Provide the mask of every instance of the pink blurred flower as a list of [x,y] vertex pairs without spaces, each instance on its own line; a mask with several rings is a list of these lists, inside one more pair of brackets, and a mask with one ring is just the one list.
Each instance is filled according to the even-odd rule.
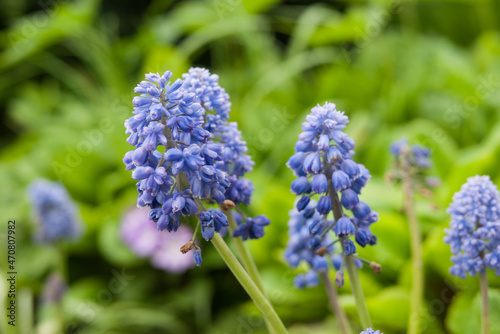
[[123,240],[131,249],[135,254],[142,258],[150,258],[152,266],[173,273],[181,273],[194,266],[193,257],[191,251],[185,254],[180,253],[180,248],[192,238],[192,230],[184,224],[180,226],[176,233],[169,233],[166,231],[158,231],[156,223],[148,219],[148,209],[133,208],[126,213],[122,221],[121,230],[121,236]]

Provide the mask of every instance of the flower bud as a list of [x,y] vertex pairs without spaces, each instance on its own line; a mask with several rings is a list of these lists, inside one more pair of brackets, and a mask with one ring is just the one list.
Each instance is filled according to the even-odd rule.
[[181,253],[185,254],[186,253],[192,249],[194,248],[194,244],[192,240],[190,240],[190,241],[182,246],[181,247],[180,249]]
[[375,262],[371,262],[369,267],[373,269],[375,274],[378,275],[380,274],[381,270],[381,265]]
[[224,210],[229,210],[235,207],[235,203],[232,201],[228,199],[227,199],[222,203],[220,203],[220,207]]
[[328,249],[326,246],[324,246],[320,247],[320,248],[316,250],[316,254],[322,257],[325,255]]

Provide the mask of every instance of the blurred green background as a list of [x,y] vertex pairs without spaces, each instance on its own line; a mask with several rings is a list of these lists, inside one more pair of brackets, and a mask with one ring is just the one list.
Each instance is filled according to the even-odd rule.
[[[316,103],[333,102],[351,118],[346,131],[356,142],[356,161],[365,164],[373,176],[362,196],[382,217],[373,229],[379,238],[378,246],[359,250],[363,257],[382,263],[384,272],[377,277],[367,268],[360,273],[374,325],[386,334],[405,333],[408,314],[409,264],[408,228],[401,210],[402,198],[399,186],[386,183],[383,174],[393,166],[388,149],[390,142],[403,136],[432,149],[434,166],[430,173],[443,181],[432,198],[418,197],[418,212],[425,234],[426,308],[422,314],[423,333],[478,333],[480,316],[477,279],[458,280],[448,274],[450,250],[441,240],[449,220],[446,210],[452,195],[469,176],[487,173],[499,185],[500,123],[500,2],[471,0],[441,1],[294,1],[254,0],[170,1],[127,1],[3,0],[1,4],[0,103],[1,114],[0,141],[0,211],[2,215],[2,246],[5,242],[7,218],[18,220],[18,326],[11,328],[1,316],[0,333],[35,333],[50,333],[50,322],[63,317],[66,333],[265,333],[265,326],[258,312],[209,244],[203,244],[204,265],[177,276],[152,268],[147,260],[139,260],[120,239],[117,231],[123,215],[135,202],[136,190],[129,171],[125,171],[121,159],[129,148],[122,123],[131,115],[133,88],[147,72],[171,70],[176,78],[193,66],[205,67],[220,76],[220,83],[231,96],[232,108],[231,120],[238,121],[257,166],[248,176],[257,186],[249,214],[266,214],[273,220],[263,239],[248,242],[264,277],[265,288],[291,333],[339,333],[321,286],[299,292],[292,287],[292,276],[301,270],[290,270],[282,260],[287,238],[287,219],[295,197],[288,190],[294,175],[285,167],[305,116]],[[57,249],[32,243],[33,223],[26,197],[26,185],[40,177],[61,181],[80,206],[87,233],[78,243],[62,246],[68,258],[68,289],[58,309],[43,308],[39,300],[43,283],[51,271],[65,261]],[[113,277],[113,269],[135,276],[124,289],[104,302],[97,298]],[[500,278],[490,276],[493,333],[500,333]],[[355,328],[360,328],[349,284],[340,289],[341,300]],[[85,154],[80,148],[94,129],[103,133]],[[0,299],[5,300],[5,260],[0,261]]]

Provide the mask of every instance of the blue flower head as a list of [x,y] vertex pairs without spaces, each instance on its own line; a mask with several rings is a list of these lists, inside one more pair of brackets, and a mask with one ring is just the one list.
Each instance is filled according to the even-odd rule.
[[[301,197],[295,204],[296,209],[290,211],[289,230],[290,237],[285,254],[286,259],[293,268],[302,261],[306,262],[312,270],[318,271],[317,258],[325,255],[334,256],[334,242],[339,241],[340,259],[337,269],[340,273],[344,263],[342,257],[356,254],[356,247],[351,238],[362,247],[375,244],[376,237],[371,233],[370,226],[378,220],[378,214],[358,198],[370,178],[369,172],[363,165],[356,163],[353,159],[355,143],[344,131],[349,120],[344,113],[336,110],[336,106],[330,102],[314,107],[302,125],[302,132],[295,146],[295,154],[288,160],[287,165],[297,177],[291,184],[291,191]],[[332,210],[337,216],[341,210],[341,217],[331,217]],[[352,212],[352,217],[345,215],[344,210]],[[338,284],[342,285],[344,280],[339,277]],[[318,202],[313,199],[316,195],[320,196]]]
[[430,149],[426,147],[419,145],[409,146],[407,138],[403,138],[399,140],[392,143],[390,147],[391,154],[396,158],[396,163],[400,165],[402,159],[411,166],[421,170],[427,169],[431,167],[431,159],[430,161],[431,154]]
[[445,230],[446,235],[444,239],[445,243],[449,244],[453,255],[451,259],[454,265],[450,269],[450,273],[461,278],[466,278],[467,274],[475,276],[479,273],[483,273],[487,267],[495,271],[500,276],[500,262],[498,261],[500,253],[500,200],[497,188],[490,180],[489,176],[475,176],[467,179],[467,181],[453,197],[453,201],[447,211],[451,218],[450,228]]
[[36,238],[39,242],[52,243],[61,240],[77,239],[82,233],[82,225],[77,207],[70,197],[63,185],[57,182],[51,182],[47,180],[36,180],[29,185],[28,190],[28,195],[31,202],[35,220],[39,223]]
[[[133,98],[134,115],[125,122],[126,132],[129,136],[127,142],[135,148],[126,154],[123,160],[127,170],[132,170],[132,178],[136,180],[138,193],[137,206],[151,208],[150,218],[156,222],[159,230],[177,231],[181,223],[180,218],[199,214],[202,236],[209,241],[217,233],[225,230],[227,219],[223,213],[212,210],[204,211],[202,201],[222,203],[227,199],[237,204],[241,203],[249,205],[254,188],[252,182],[243,178],[244,174],[252,169],[254,163],[246,153],[247,147],[241,136],[236,123],[229,123],[230,106],[229,95],[219,85],[217,75],[211,74],[207,69],[193,68],[180,79],[173,81],[171,72],[167,71],[162,75],[150,73],[134,90],[139,95]],[[247,236],[251,238],[263,236],[263,231],[253,227]],[[196,264],[200,263],[198,254],[193,254]]]

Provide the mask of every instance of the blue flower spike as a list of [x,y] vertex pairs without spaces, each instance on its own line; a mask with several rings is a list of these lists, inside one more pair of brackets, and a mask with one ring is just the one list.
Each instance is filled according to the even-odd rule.
[[[228,201],[236,205],[240,204],[249,205],[254,188],[252,182],[243,178],[244,174],[252,170],[254,163],[246,153],[248,149],[235,122],[229,122],[231,107],[228,94],[219,85],[217,76],[202,68],[192,68],[179,79],[174,80],[170,71],[163,74],[148,73],[135,89],[136,95],[132,101],[134,108],[132,117],[125,121],[126,132],[129,136],[127,142],[135,148],[125,154],[123,161],[127,170],[132,170],[132,178],[137,181],[137,206],[150,208],[150,219],[156,223],[159,231],[176,232],[181,224],[181,217],[199,216],[202,237],[207,241],[212,239],[216,233],[225,233],[228,222],[224,214],[216,210],[203,211],[202,201],[223,205]],[[249,218],[239,232],[243,238],[257,239],[264,235],[263,227],[269,224],[269,220],[263,216]],[[201,264],[201,253],[198,248],[193,251],[193,259],[197,265]]]
[[[367,169],[353,160],[355,141],[344,132],[349,119],[343,112],[338,111],[333,103],[314,106],[302,126],[302,131],[295,146],[295,152],[286,163],[297,178],[291,183],[291,192],[300,197],[295,204],[295,208],[290,212],[289,229],[289,239],[285,253],[286,260],[294,269],[300,262],[305,262],[311,270],[319,272],[318,262],[328,266],[328,262],[319,262],[317,258],[330,257],[337,272],[335,281],[338,287],[344,286],[343,270],[346,256],[354,256],[355,263],[358,268],[362,267],[362,262],[371,263],[357,257],[355,242],[362,247],[376,244],[376,237],[371,230],[371,225],[378,221],[378,214],[371,210],[370,206],[360,200],[361,191],[370,179],[370,175]],[[345,214],[344,211],[351,211],[351,216]],[[302,289],[308,284],[300,284]],[[302,283],[301,278],[297,281]]]
[[467,179],[467,181],[453,197],[453,201],[447,211],[451,218],[450,228],[444,230],[446,234],[444,242],[449,245],[453,255],[451,259],[453,266],[449,269],[452,275],[465,279],[468,275],[475,276],[482,273],[488,268],[494,271],[496,275],[500,275],[500,264],[499,260],[500,250],[500,199],[497,187],[493,184],[488,176],[475,176]]

